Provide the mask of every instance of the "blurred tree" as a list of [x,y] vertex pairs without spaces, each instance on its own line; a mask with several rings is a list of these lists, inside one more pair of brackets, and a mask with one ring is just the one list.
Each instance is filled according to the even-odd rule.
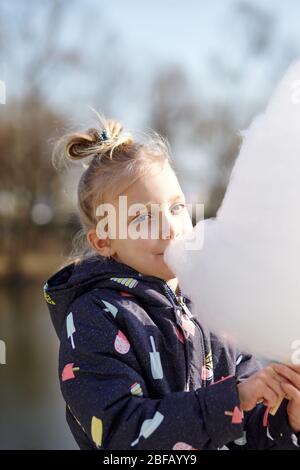
[[[39,8],[38,2],[32,1],[27,4],[21,3],[16,11],[16,24],[13,22],[7,1],[1,4],[0,22],[2,55],[3,60],[15,73],[15,85],[19,82],[19,88],[0,109],[0,155],[1,161],[0,184],[0,208],[2,244],[0,250],[8,255],[10,260],[9,267],[11,276],[19,274],[21,256],[30,248],[37,248],[40,237],[40,226],[51,221],[54,206],[59,207],[60,181],[51,163],[49,139],[57,133],[56,129],[65,127],[66,121],[61,113],[53,111],[47,101],[48,96],[47,84],[52,76],[48,71],[55,65],[61,64],[78,67],[79,59],[75,51],[64,51],[58,43],[58,33],[65,10],[64,2],[57,0],[45,2],[43,5],[48,15],[44,30],[40,31],[35,23],[36,17],[33,13],[34,8]],[[21,50],[27,53],[25,57],[18,56]]]
[[167,137],[172,145],[176,145],[176,141],[180,139],[186,131],[189,124],[192,126],[199,111],[194,95],[187,76],[181,65],[173,64],[165,67],[159,70],[154,77],[152,85],[149,90],[149,101],[150,105],[149,114],[149,126],[161,134]]
[[[2,169],[0,176],[0,210],[1,232],[4,241],[1,246],[0,253],[6,253],[15,261],[10,266],[12,275],[19,272],[19,263],[22,253],[34,248],[37,250],[43,234],[43,224],[47,224],[47,234],[51,237],[51,228],[55,228],[55,217],[64,214],[61,208],[65,199],[63,178],[59,178],[51,163],[51,143],[60,135],[70,130],[71,124],[71,116],[66,117],[59,100],[66,104],[80,93],[84,93],[84,104],[94,103],[95,109],[100,102],[99,110],[108,114],[114,97],[124,82],[131,83],[126,73],[127,68],[121,60],[121,54],[117,52],[118,36],[102,27],[99,32],[99,16],[103,16],[100,9],[91,13],[88,9],[80,10],[77,0],[72,2],[72,7],[62,0],[47,0],[41,3],[37,0],[19,1],[18,7],[5,0],[0,5],[0,33],[1,61],[8,70],[10,79],[7,103],[0,108],[0,154]],[[66,221],[64,230],[69,230],[70,224]],[[68,90],[68,79],[71,80],[72,89]],[[98,34],[91,37],[92,30]],[[62,83],[64,90],[58,90]]]

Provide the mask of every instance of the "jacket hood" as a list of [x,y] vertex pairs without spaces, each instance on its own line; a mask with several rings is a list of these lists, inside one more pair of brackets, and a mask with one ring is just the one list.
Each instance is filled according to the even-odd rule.
[[[47,303],[51,318],[53,324],[57,334],[59,336],[69,309],[70,305],[74,300],[77,297],[96,288],[103,287],[114,288],[118,290],[123,290],[131,293],[138,297],[142,297],[152,304],[169,306],[173,304],[164,296],[166,289],[172,297],[176,298],[175,293],[167,284],[163,279],[153,276],[144,275],[128,265],[119,262],[113,259],[109,259],[96,256],[87,259],[79,263],[74,262],[60,269],[48,279],[44,286],[44,296]],[[135,288],[138,284],[137,279],[149,282],[148,289]]]

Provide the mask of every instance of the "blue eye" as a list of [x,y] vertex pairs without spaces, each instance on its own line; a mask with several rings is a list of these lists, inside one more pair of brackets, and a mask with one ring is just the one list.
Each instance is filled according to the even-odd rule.
[[142,214],[135,219],[134,222],[134,223],[141,222],[146,219],[143,219],[143,217],[145,217],[150,216],[152,215],[148,213],[146,214]]
[[[179,212],[185,208],[186,206],[185,204],[181,204],[179,203],[175,205],[172,210],[179,211]],[[175,208],[177,207],[178,209]]]

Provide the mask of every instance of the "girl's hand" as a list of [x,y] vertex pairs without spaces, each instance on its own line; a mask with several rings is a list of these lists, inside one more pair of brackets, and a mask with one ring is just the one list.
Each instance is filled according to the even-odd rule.
[[275,369],[275,364],[271,364],[252,375],[247,379],[237,385],[241,410],[249,411],[255,407],[257,403],[263,401],[269,407],[275,406],[278,401],[283,399],[287,391],[283,387],[283,383],[288,381],[278,374]]
[[296,433],[300,432],[300,365],[291,365],[275,364],[271,367],[286,381],[281,383],[281,386],[288,398],[289,402],[287,407],[287,411],[290,425],[294,432]]

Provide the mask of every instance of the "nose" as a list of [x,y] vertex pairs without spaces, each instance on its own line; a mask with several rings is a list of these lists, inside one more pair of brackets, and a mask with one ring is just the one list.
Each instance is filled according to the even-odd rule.
[[178,238],[180,234],[179,230],[178,223],[176,223],[172,214],[164,213],[162,213],[161,237],[161,238],[166,240],[170,240]]

